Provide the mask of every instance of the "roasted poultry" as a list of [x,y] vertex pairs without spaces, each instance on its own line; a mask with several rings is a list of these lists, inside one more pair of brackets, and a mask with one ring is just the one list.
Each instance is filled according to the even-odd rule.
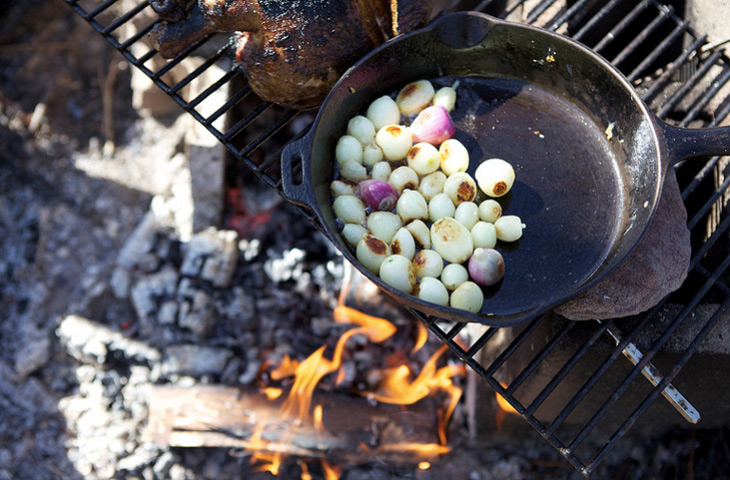
[[433,0],[194,0],[192,4],[187,0],[147,0],[163,21],[149,34],[153,45],[164,58],[173,58],[194,43],[215,32],[235,32],[237,66],[242,69],[255,93],[265,100],[291,108],[302,109],[319,105],[335,82],[345,70],[366,53],[389,38],[425,24],[430,18]]

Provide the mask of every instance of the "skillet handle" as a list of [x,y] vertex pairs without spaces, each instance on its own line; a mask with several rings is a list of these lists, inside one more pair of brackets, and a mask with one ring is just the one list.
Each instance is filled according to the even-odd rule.
[[289,143],[284,148],[281,157],[281,170],[282,188],[284,197],[292,203],[306,207],[312,211],[317,210],[312,206],[316,204],[312,181],[311,174],[305,166],[306,153],[310,146],[310,140],[308,134],[303,137]]
[[730,127],[721,127],[699,128],[696,129],[677,127],[660,120],[659,124],[663,132],[667,147],[669,166],[673,165],[682,160],[693,157],[715,155],[730,155]]

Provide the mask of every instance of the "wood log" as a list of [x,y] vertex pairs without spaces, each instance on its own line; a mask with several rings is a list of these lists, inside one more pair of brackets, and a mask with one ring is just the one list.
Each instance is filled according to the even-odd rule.
[[182,447],[233,447],[254,450],[260,453],[273,453],[351,462],[386,461],[398,464],[407,464],[424,460],[446,452],[450,449],[438,444],[437,423],[438,409],[435,401],[428,399],[406,407],[371,403],[364,398],[341,395],[315,394],[312,404],[322,406],[321,423],[315,422],[312,417],[301,420],[282,412],[283,397],[271,401],[263,393],[232,387],[203,385],[190,387],[156,386],[151,391],[149,401],[149,419],[145,436],[146,441],[160,445]]

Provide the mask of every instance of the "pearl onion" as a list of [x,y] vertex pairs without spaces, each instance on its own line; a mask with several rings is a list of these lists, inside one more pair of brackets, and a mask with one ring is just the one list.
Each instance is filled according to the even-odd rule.
[[451,293],[450,300],[450,307],[461,309],[474,313],[478,313],[483,305],[484,297],[482,290],[477,284],[471,281],[466,281],[460,285]]
[[454,138],[446,140],[440,146],[439,151],[441,158],[440,165],[443,172],[448,176],[458,172],[464,172],[468,169],[469,163],[469,155],[467,150],[463,144],[458,140]]
[[415,274],[410,260],[403,256],[395,254],[384,259],[379,268],[379,277],[387,284],[399,290],[409,294],[415,289],[417,282]]
[[455,211],[456,209],[451,199],[444,193],[439,193],[430,200],[428,204],[429,215],[428,217],[431,222],[435,222],[441,218],[448,217],[454,217]]
[[398,161],[405,158],[413,144],[411,132],[405,126],[394,124],[390,124],[379,129],[376,135],[376,142],[383,152],[384,157],[391,161]]
[[444,306],[448,305],[449,299],[449,294],[443,283],[436,278],[430,277],[426,277],[419,282],[418,289],[418,297],[422,300],[430,302],[435,304]]
[[336,198],[333,203],[333,210],[336,216],[344,222],[349,223],[362,224],[365,219],[365,207],[363,202],[357,197],[353,195],[341,195]]
[[480,189],[487,195],[491,197],[500,197],[506,194],[512,188],[515,177],[515,173],[513,167],[507,162],[501,159],[495,158],[483,161],[477,168],[475,172],[475,177]]
[[347,134],[356,138],[364,147],[374,141],[376,132],[374,125],[366,116],[358,115],[349,120],[347,127]]
[[414,257],[412,262],[414,267],[415,272],[418,278],[431,277],[437,278],[441,275],[443,268],[443,259],[435,250],[427,249],[419,251]]
[[373,124],[375,129],[378,130],[386,125],[397,124],[400,119],[400,112],[397,105],[393,99],[388,96],[382,96],[371,103],[367,109],[366,116]]
[[369,214],[367,218],[367,227],[371,233],[385,242],[390,243],[397,230],[402,227],[403,223],[401,217],[393,213],[384,211],[376,211]]
[[444,217],[432,224],[431,229],[431,240],[432,248],[438,252],[446,261],[454,263],[461,263],[466,261],[471,255],[473,251],[473,242],[470,231],[461,224],[452,218]]
[[363,147],[357,138],[349,135],[344,135],[338,139],[335,149],[335,158],[340,165],[344,165],[346,162],[353,161],[360,163],[362,162],[363,154]]
[[465,266],[458,263],[450,263],[443,268],[440,278],[442,282],[448,290],[453,291],[460,285],[468,280],[468,272]]
[[428,206],[422,195],[417,190],[404,190],[397,202],[396,207],[396,211],[406,223],[416,219],[423,220],[428,219]]

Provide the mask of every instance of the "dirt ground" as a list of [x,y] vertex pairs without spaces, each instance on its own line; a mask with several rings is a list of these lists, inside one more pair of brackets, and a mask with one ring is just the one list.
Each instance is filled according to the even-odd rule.
[[[0,479],[273,479],[270,473],[254,471],[246,454],[225,448],[173,448],[148,444],[141,436],[147,419],[146,400],[151,386],[163,384],[188,385],[215,383],[244,386],[261,362],[262,351],[272,355],[313,351],[326,336],[327,319],[343,272],[340,259],[299,215],[278,199],[270,198],[269,230],[233,242],[239,262],[222,289],[185,273],[185,261],[193,250],[156,217],[153,199],[170,193],[172,181],[165,177],[179,152],[182,111],[154,118],[133,109],[129,65],[61,0],[27,0],[0,7],[0,324]],[[531,429],[519,429],[519,441],[495,434],[488,442],[469,443],[460,418],[452,428],[458,447],[427,470],[378,464],[344,466],[343,479],[431,479],[451,477],[473,480],[502,479],[583,479]],[[624,442],[593,478],[726,478],[730,469],[730,431],[725,428],[708,431],[673,431],[656,438],[642,438]],[[134,232],[150,244],[144,254],[134,257],[120,281],[120,265]],[[198,309],[195,298],[205,298],[206,320],[187,315],[183,324],[180,304]],[[281,478],[300,478],[297,458],[284,463]],[[151,297],[155,293],[155,316],[147,318],[143,306]],[[176,309],[172,320],[164,316],[165,308]],[[320,479],[324,473],[315,465],[312,476]],[[210,242],[228,241],[219,235]]]

